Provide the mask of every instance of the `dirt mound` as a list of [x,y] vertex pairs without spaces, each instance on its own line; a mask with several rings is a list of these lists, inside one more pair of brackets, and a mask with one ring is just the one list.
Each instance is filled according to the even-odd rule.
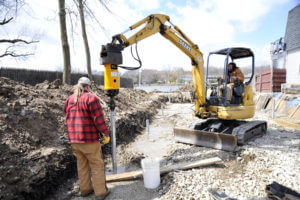
[[192,84],[188,84],[190,85],[185,85],[179,88],[177,91],[184,92],[190,92],[191,89],[192,91]]
[[168,93],[162,92],[159,93],[155,92],[151,92],[152,96],[152,98],[156,99],[157,97],[160,101],[164,102],[177,103],[188,103],[192,102],[191,96],[190,92],[187,92],[176,91]]
[[[64,85],[58,80],[50,83],[46,82],[33,86],[20,83],[10,80],[6,78],[0,77],[0,149],[1,153],[0,164],[0,199],[41,199],[68,178],[76,174],[76,163],[67,140],[65,124],[65,119],[63,109],[64,103],[68,96],[72,94],[72,86]],[[161,105],[161,99],[151,97],[151,95],[143,91],[131,89],[121,89],[119,95],[115,98],[116,102],[116,120],[118,144],[129,142],[136,133],[145,125],[145,121],[153,116]],[[104,94],[103,88],[99,87],[96,92],[102,103],[107,124],[109,125],[109,109],[106,102],[110,99]]]

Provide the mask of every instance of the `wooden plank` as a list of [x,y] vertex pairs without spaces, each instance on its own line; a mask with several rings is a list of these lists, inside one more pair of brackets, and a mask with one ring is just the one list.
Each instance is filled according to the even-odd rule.
[[223,161],[218,157],[213,157],[208,159],[197,161],[190,163],[181,163],[167,167],[161,169],[161,174],[167,173],[176,170],[184,170],[194,168],[206,166],[207,166]]
[[263,103],[261,109],[265,109],[267,106],[267,104],[272,103],[272,99],[271,95],[267,95],[266,98],[265,98]]
[[277,118],[272,120],[279,124],[283,126],[289,127],[292,128],[299,130],[300,130],[300,124],[298,123],[294,123],[289,120],[279,119]]
[[272,98],[272,96],[268,94],[263,94],[262,96],[261,94],[259,99],[256,103],[256,108],[257,110],[261,110],[265,108],[266,107],[268,102],[271,102],[268,100]]
[[300,103],[295,110],[290,114],[289,118],[292,118],[296,112],[297,112],[300,107]]
[[259,101],[261,97],[260,93],[257,98],[256,96],[255,103],[256,105]]
[[108,182],[123,181],[128,180],[135,179],[143,176],[143,174],[142,170],[137,170],[137,171],[121,173],[120,174],[116,174],[106,175],[106,182]]
[[275,111],[278,111],[280,104],[281,106],[282,101],[286,101],[285,100],[280,98],[280,99],[277,100],[279,101],[275,103]]
[[298,120],[299,122],[300,118],[300,105],[298,105],[298,107],[295,113],[292,114],[294,115],[290,118],[293,120]]
[[[166,167],[161,168],[160,173],[160,174],[164,174],[175,170],[182,170],[194,168],[199,167],[207,166],[223,161],[218,157],[215,157],[207,159],[188,163],[182,163]],[[144,175],[143,174],[142,170],[136,170],[138,171],[129,172],[118,174],[107,175],[106,178],[106,182],[112,182],[121,181],[130,180],[142,177]]]

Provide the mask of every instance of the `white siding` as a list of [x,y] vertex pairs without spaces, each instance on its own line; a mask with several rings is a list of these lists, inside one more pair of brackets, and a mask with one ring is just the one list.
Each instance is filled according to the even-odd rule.
[[300,84],[300,48],[296,48],[298,49],[291,50],[287,52],[286,59],[286,68],[287,72],[286,77],[286,82],[290,84],[296,84],[294,83]]
[[284,69],[284,56],[280,57],[277,61],[277,68],[282,69]]
[[286,68],[285,67],[285,62],[284,64],[285,60],[286,52],[280,52],[282,53],[275,54],[271,56],[271,57],[273,68],[282,69]]

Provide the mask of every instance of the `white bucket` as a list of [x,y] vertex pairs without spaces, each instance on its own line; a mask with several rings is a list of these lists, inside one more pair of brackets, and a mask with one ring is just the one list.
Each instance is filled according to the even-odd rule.
[[160,172],[159,159],[157,158],[144,158],[146,159],[142,159],[141,163],[143,172],[144,184],[145,187],[149,189],[153,189],[157,188],[160,184]]

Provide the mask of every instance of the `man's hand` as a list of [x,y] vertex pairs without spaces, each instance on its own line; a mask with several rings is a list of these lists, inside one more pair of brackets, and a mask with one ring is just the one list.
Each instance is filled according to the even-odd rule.
[[110,142],[110,137],[109,136],[105,136],[105,134],[102,138],[101,143],[105,145],[106,144]]
[[238,77],[233,76],[231,79],[234,84],[236,85],[240,85],[241,83],[241,82],[238,78]]

